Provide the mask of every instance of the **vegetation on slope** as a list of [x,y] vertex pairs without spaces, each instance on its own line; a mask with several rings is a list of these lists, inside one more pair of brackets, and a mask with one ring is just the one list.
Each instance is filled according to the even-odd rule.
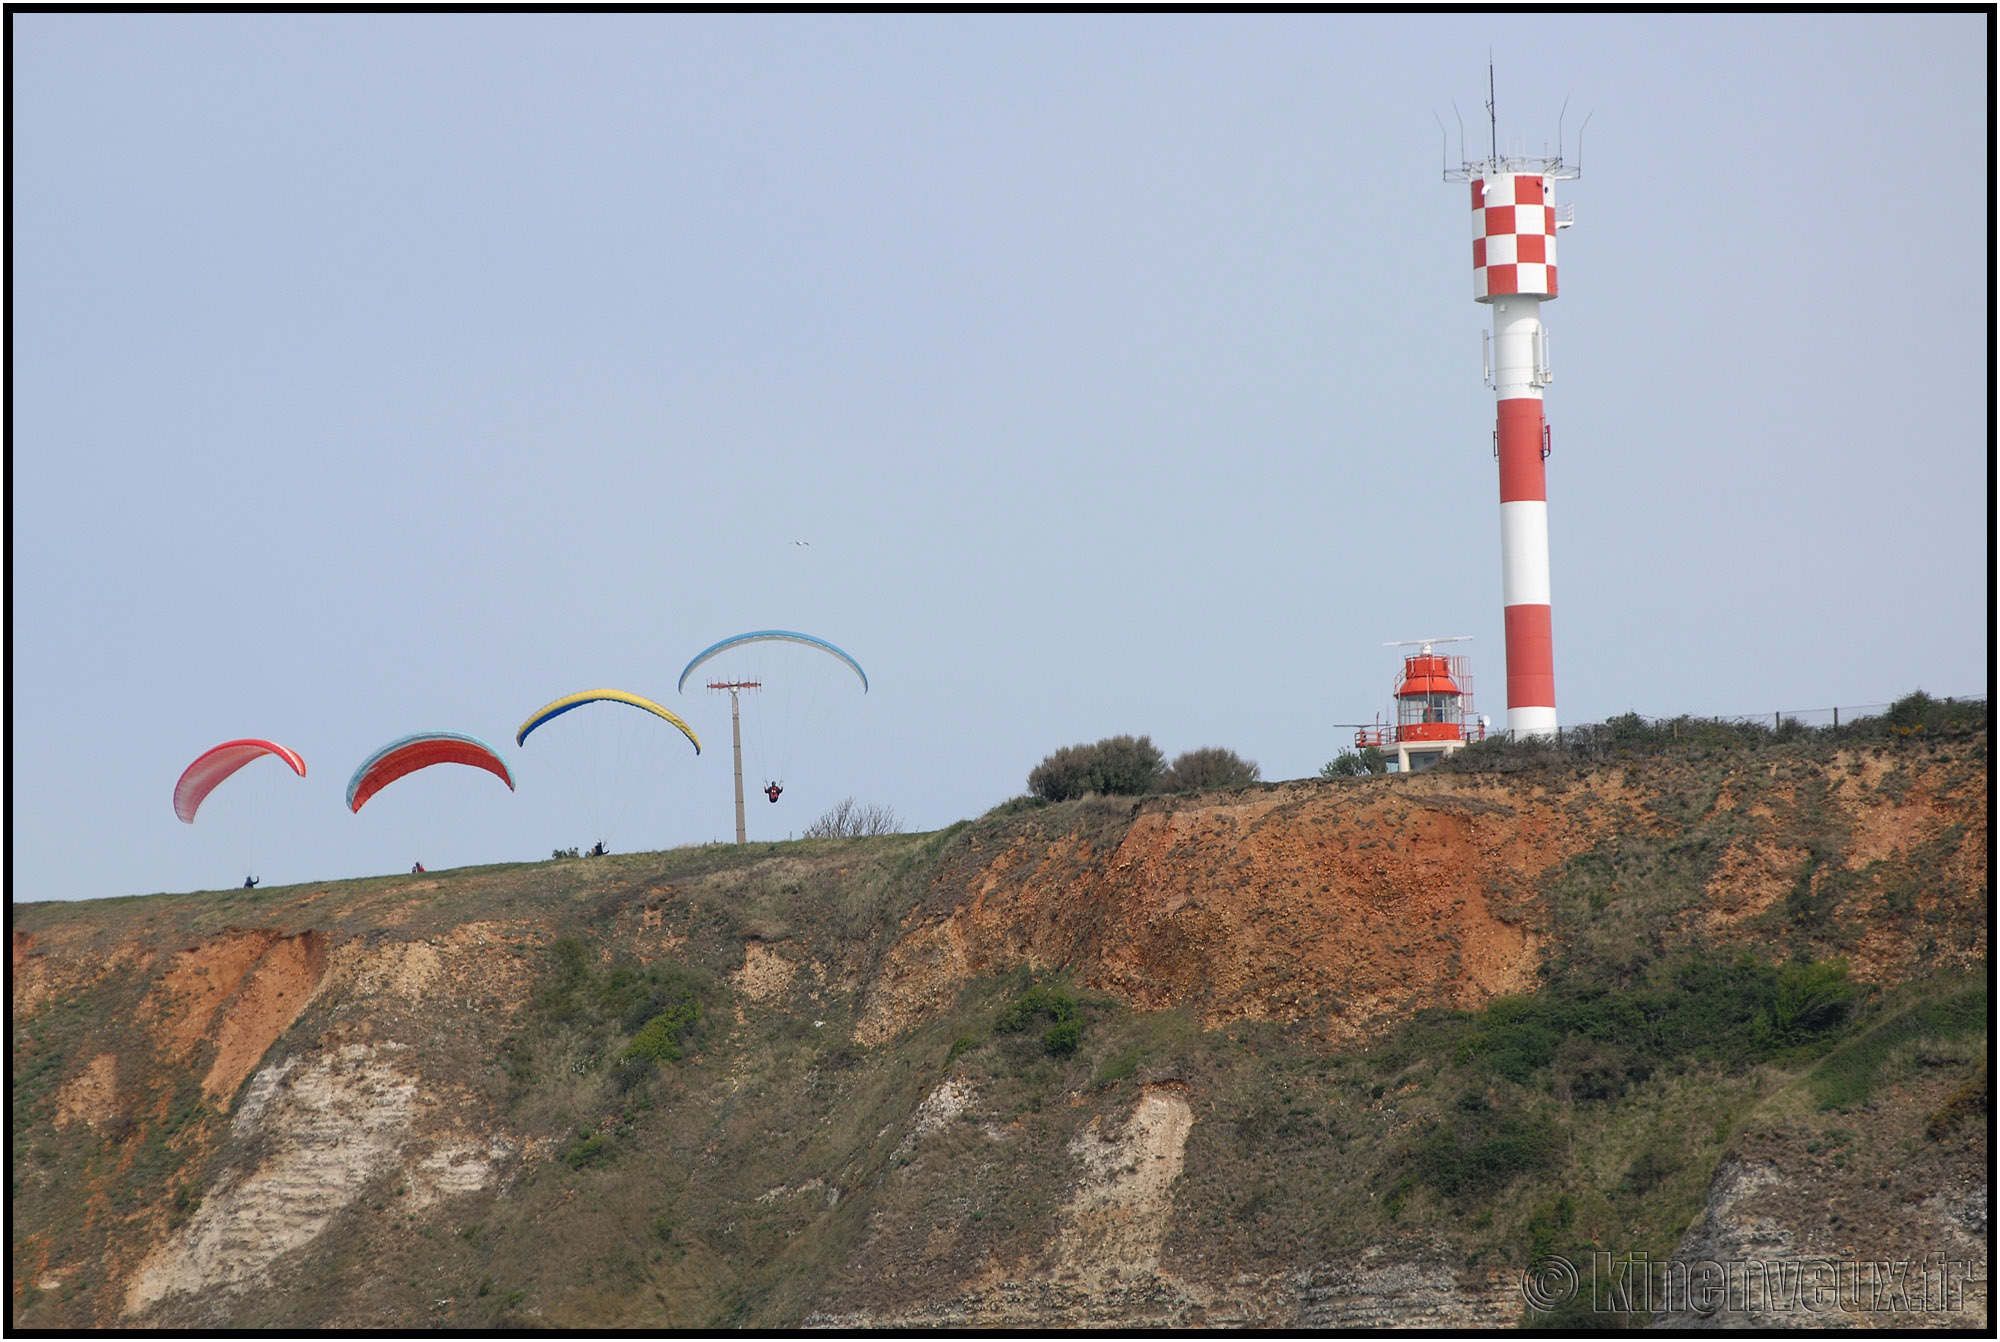
[[[217,1302],[176,1297],[147,1321],[164,1326],[794,1326],[813,1312],[894,1310],[952,1295],[992,1262],[1046,1270],[1075,1171],[1069,1144],[1092,1119],[1115,1127],[1142,1085],[1180,1087],[1197,1107],[1161,1266],[1191,1281],[1316,1270],[1373,1249],[1452,1254],[1468,1284],[1591,1248],[1667,1255],[1698,1211],[1723,1153],[1793,1123],[1841,1126],[1897,1088],[1924,1082],[1938,1098],[1885,1141],[1937,1145],[1973,1128],[1984,1103],[1984,932],[1947,867],[1967,836],[1947,823],[1865,863],[1831,799],[1861,765],[1883,798],[1911,788],[1918,759],[1943,806],[1984,797],[1984,741],[1961,706],[1931,704],[1831,733],[1608,733],[1596,757],[1554,750],[1466,751],[1463,764],[1560,797],[1589,769],[1627,769],[1631,808],[1537,890],[1548,945],[1538,990],[1466,1012],[1428,1010],[1357,1049],[1328,1050],[1308,1028],[1241,1019],[1206,1028],[1193,1010],[1136,1011],[1086,985],[1087,964],[1019,966],[978,977],[904,1033],[873,1049],[851,1043],[870,975],[907,920],[963,899],[994,850],[1080,836],[1077,854],[1111,852],[1132,822],[1133,803],[1093,799],[1011,808],[938,834],[714,848],[209,895],[16,908],[21,927],[88,926],[107,957],[138,928],[157,947],[189,946],[232,927],[316,928],[361,942],[443,936],[474,918],[521,928],[493,954],[533,972],[526,1007],[510,1017],[447,1000],[408,1020],[325,1002],[299,1018],[272,1058],[366,1023],[425,1052],[425,1080],[529,1141],[512,1182],[418,1212],[392,1170],[286,1266],[283,1283]],[[189,1215],[217,1174],[254,1159],[199,1091],[214,1046],[165,1058],[145,1030],[146,975],[108,973],[13,1018],[14,1322],[21,1327],[116,1321],[115,1302],[92,1303]],[[1753,840],[1799,856],[1786,893],[1727,926],[1708,920],[1724,858]],[[104,1052],[120,1057],[123,1116],[96,1126],[55,1122],[58,1089]],[[1941,967],[1907,982],[1871,981],[1869,949],[1885,936]],[[783,987],[755,994],[741,978],[748,943],[780,948],[796,972]],[[964,1109],[921,1134],[912,1116],[948,1082],[964,1085]],[[44,1293],[30,1265],[94,1264]],[[634,954],[633,931],[651,918],[662,953]]]

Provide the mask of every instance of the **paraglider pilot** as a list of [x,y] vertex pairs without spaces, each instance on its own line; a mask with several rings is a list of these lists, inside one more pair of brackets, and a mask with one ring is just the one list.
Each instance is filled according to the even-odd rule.
[[254,889],[261,879],[253,876],[247,876],[242,888],[249,889]]
[[778,801],[783,789],[778,782],[773,781],[767,785],[764,791],[769,801],[774,804]]
[[587,855],[594,857],[607,855],[607,851],[602,841],[598,840]]
[[427,869],[419,862],[412,865],[412,874],[424,874]]

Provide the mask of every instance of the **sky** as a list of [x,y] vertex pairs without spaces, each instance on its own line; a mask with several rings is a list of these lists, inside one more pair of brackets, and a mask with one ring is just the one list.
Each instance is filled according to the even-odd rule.
[[[557,785],[520,721],[558,695],[604,685],[656,698],[687,719],[706,749],[631,709],[630,741],[664,765],[610,843],[628,852],[732,837],[728,698],[674,683],[696,651],[745,629],[802,629],[847,648],[870,677],[799,729],[776,806],[752,792],[751,839],[787,838],[846,796],[932,830],[1023,793],[1027,771],[1057,746],[1141,732],[1167,752],[1223,745],[1280,779],[1312,775],[1388,704],[1403,638],[1469,635],[1478,710],[1505,721],[1497,490],[1463,187],[1441,175],[1482,150],[1489,51],[1502,151],[1581,157],[1550,330],[1548,489],[1557,707],[1566,724],[1621,714],[1748,714],[1986,691],[1989,641],[1989,17],[1980,14],[1107,16],[1103,15],[11,14],[10,891],[17,902],[277,884],[542,857],[596,837]],[[518,785],[452,765],[410,776],[350,815],[346,779],[382,743],[427,729],[470,733],[498,747]],[[193,826],[172,815],[173,782],[200,751],[238,736],[278,739],[307,759],[304,780],[266,759],[219,788]]]

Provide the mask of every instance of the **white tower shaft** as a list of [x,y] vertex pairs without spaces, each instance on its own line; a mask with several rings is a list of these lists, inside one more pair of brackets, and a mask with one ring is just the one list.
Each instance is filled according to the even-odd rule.
[[1556,731],[1552,645],[1551,596],[1544,452],[1547,440],[1541,390],[1548,380],[1546,332],[1539,319],[1540,298],[1517,295],[1492,301],[1500,495],[1503,603],[1505,615],[1508,731],[1515,734],[1546,735]]

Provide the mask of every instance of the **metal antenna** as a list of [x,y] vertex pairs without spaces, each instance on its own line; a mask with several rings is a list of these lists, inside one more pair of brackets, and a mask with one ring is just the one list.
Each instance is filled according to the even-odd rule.
[[1564,117],[1569,99],[1567,94],[1558,115],[1558,145],[1557,160],[1560,161],[1564,144],[1562,128]]
[[1497,151],[1497,115],[1494,76],[1494,69],[1491,50],[1489,48],[1489,96],[1486,105],[1488,111],[1491,137],[1491,158],[1497,164],[1499,157]]
[[1465,160],[1465,141],[1462,115],[1457,108],[1454,98],[1452,102],[1455,118],[1458,124],[1459,132],[1461,160]]

